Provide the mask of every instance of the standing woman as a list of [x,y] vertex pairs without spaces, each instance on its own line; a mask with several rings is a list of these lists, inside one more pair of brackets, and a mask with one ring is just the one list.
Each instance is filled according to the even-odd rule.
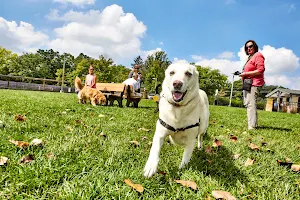
[[257,125],[257,110],[256,105],[257,99],[259,92],[259,88],[265,84],[264,77],[265,66],[264,62],[265,58],[258,50],[258,46],[254,40],[249,40],[245,43],[244,48],[246,55],[248,55],[248,59],[244,66],[243,71],[240,75],[242,77],[243,83],[244,104],[247,109],[248,125],[248,130],[256,129]]
[[97,78],[94,72],[94,68],[93,65],[90,65],[89,70],[88,68],[89,73],[90,74],[86,75],[85,86],[91,87],[92,88],[96,88]]

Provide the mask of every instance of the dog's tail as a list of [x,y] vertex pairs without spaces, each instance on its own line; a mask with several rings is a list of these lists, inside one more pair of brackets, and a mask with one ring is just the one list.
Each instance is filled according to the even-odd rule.
[[75,87],[80,90],[83,90],[81,89],[85,86],[84,85],[83,86],[79,77],[76,77],[75,80]]

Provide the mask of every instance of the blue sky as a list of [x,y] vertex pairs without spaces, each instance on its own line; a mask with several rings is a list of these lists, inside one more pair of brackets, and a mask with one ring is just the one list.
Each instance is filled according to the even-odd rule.
[[167,0],[163,1],[154,0],[150,1],[140,0],[136,1],[112,0],[6,0],[0,2],[0,45],[18,53],[29,51],[34,51],[39,48],[52,48],[61,52],[68,52],[75,55],[82,52],[94,57],[103,54],[113,58],[115,62],[129,66],[135,56],[140,55],[144,57],[158,50],[165,50],[171,61],[182,60],[212,67],[231,77],[230,73],[241,68],[245,58],[244,52],[240,49],[247,39],[255,39],[266,59],[266,76],[267,84],[280,84],[290,88],[300,89],[300,84],[294,85],[300,81],[300,66],[299,62],[300,52],[300,2],[295,0],[199,0],[171,1]]

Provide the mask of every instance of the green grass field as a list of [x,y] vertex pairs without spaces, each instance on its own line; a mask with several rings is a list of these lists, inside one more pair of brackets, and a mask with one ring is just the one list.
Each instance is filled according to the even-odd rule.
[[[178,170],[182,157],[183,147],[170,145],[166,139],[161,154],[159,169],[167,174],[157,174],[149,179],[143,178],[142,171],[149,154],[150,148],[149,143],[152,139],[158,114],[154,114],[155,103],[149,100],[143,100],[137,109],[131,108],[126,108],[84,105],[78,104],[75,94],[68,94],[26,91],[0,90],[1,101],[0,108],[0,156],[9,157],[8,163],[0,167],[0,199],[209,199],[213,199],[212,190],[223,190],[229,192],[238,199],[289,199],[293,200],[300,199],[300,174],[285,166],[281,166],[275,161],[289,159],[295,163],[300,163],[300,130],[299,115],[259,111],[259,127],[256,131],[246,132],[246,110],[238,108],[210,106],[210,125],[204,140],[204,150],[194,150],[192,158],[187,167],[182,170]],[[42,139],[45,143],[43,147],[37,147],[31,146],[21,149],[8,141],[15,140],[30,142],[35,138]],[[194,181],[198,186],[198,190],[194,191],[175,182],[180,179]],[[144,187],[144,193],[139,193],[124,183],[125,178]],[[205,150],[212,145],[215,138],[222,141],[222,145],[211,152]],[[30,163],[20,164],[21,156],[33,155],[34,161]],[[260,147],[259,151],[251,150],[248,146],[250,141]],[[21,122],[14,119],[16,114],[26,115],[25,121]],[[245,162],[248,158],[256,160],[252,166],[244,166]],[[237,136],[237,141],[233,142],[229,139],[231,134]],[[131,144],[134,139],[139,142],[138,148]],[[233,159],[234,154],[240,154],[239,158]],[[150,132],[138,129],[150,129]],[[266,145],[261,144],[266,141]]]

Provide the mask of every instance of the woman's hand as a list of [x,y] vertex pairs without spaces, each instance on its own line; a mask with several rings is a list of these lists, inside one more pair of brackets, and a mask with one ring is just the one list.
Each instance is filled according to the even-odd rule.
[[250,75],[246,73],[248,72],[244,72],[242,73],[238,76],[243,77],[245,77]]

